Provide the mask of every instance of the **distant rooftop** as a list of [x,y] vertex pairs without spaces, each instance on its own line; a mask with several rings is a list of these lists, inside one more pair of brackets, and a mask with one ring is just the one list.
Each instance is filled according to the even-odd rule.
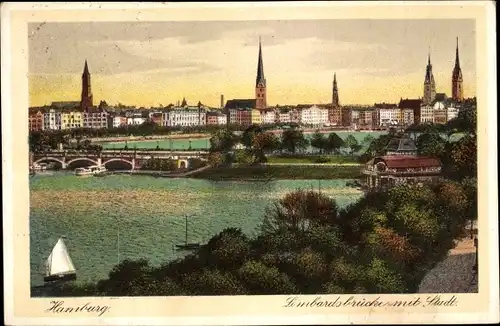
[[239,109],[252,108],[252,109],[256,107],[256,100],[254,99],[233,99],[227,101],[225,107],[225,109]]
[[409,138],[394,138],[393,140],[392,138],[386,147],[386,150],[393,151],[417,151],[417,148],[415,144],[414,140],[413,140]]

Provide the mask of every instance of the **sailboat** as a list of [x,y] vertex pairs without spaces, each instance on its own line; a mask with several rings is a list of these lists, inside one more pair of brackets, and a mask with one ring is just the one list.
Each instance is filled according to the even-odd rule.
[[44,280],[46,282],[76,280],[76,270],[72,261],[70,257],[66,246],[62,238],[60,238],[56,244],[53,248],[51,253],[48,258],[45,265],[46,269]]
[[176,249],[179,250],[193,250],[201,248],[199,243],[188,243],[188,225],[187,214],[185,217],[185,226],[186,224],[185,231],[185,243],[183,244],[179,244],[175,245]]

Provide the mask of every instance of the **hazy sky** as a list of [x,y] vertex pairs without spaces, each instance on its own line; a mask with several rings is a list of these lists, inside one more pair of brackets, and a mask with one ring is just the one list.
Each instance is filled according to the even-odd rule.
[[79,100],[81,91],[81,75],[86,58],[91,72],[94,103],[104,99],[110,104],[118,103],[147,106],[174,103],[184,97],[192,104],[199,102],[218,107],[222,93],[226,100],[234,98],[254,98],[259,35],[262,39],[264,68],[267,84],[268,104],[330,103],[333,75],[336,71],[341,104],[371,104],[382,101],[395,102],[402,97],[421,98],[429,48],[438,92],[451,93],[451,74],[455,59],[456,36],[459,37],[460,60],[464,79],[465,96],[475,96],[475,20],[284,20],[280,21],[194,22],[159,22],[61,23],[29,24],[29,77],[30,105],[44,105],[54,101]]

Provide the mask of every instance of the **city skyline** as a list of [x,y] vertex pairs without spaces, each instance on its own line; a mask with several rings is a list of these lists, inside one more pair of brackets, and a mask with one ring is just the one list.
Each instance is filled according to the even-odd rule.
[[465,97],[475,96],[475,33],[473,20],[353,20],[232,22],[159,22],[137,23],[71,23],[29,24],[29,74],[30,106],[40,106],[55,101],[76,101],[80,99],[82,66],[87,59],[92,79],[92,87],[95,103],[104,100],[111,104],[123,103],[128,105],[147,106],[167,105],[186,98],[190,104],[200,102],[215,107],[219,106],[221,93],[228,100],[234,98],[253,98],[260,36],[267,83],[268,105],[303,103],[331,103],[333,75],[337,74],[340,104],[372,104],[376,102],[397,102],[401,98],[422,98],[425,68],[430,50],[437,91],[451,96],[451,78],[455,59],[456,37],[459,38],[460,60],[463,73]]

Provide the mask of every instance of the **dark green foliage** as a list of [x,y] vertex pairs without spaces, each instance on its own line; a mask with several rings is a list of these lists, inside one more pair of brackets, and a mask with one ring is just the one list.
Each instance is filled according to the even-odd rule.
[[325,150],[329,153],[338,153],[341,148],[345,146],[345,144],[344,140],[335,133],[331,133],[326,140],[325,145]]
[[361,168],[358,166],[316,166],[312,168],[309,166],[278,166],[253,165],[249,166],[235,167],[228,168],[224,167],[204,170],[191,177],[212,180],[258,180],[281,179],[351,179],[361,177]]
[[330,162],[330,158],[329,158],[326,156],[320,156],[314,159],[315,164],[316,163],[326,163]]
[[177,164],[175,160],[167,159],[151,158],[142,164],[141,167],[142,170],[161,171],[169,171],[176,170],[177,168]]
[[188,161],[190,170],[194,170],[198,169],[207,165],[207,162],[198,158],[189,158]]
[[237,144],[239,139],[232,131],[226,130],[216,130],[212,135],[210,139],[210,152],[227,152],[231,150]]
[[304,136],[302,131],[294,128],[295,129],[288,129],[283,132],[281,139],[281,145],[283,149],[291,153],[295,153],[300,150],[302,150],[306,148],[308,144],[308,140]]
[[253,143],[254,137],[258,134],[263,132],[263,130],[259,125],[253,124],[246,129],[245,130],[241,136],[241,141],[243,145],[247,148],[251,148]]
[[319,150],[322,154],[324,150],[327,149],[327,139],[323,134],[318,131],[314,133],[310,141],[311,146]]

